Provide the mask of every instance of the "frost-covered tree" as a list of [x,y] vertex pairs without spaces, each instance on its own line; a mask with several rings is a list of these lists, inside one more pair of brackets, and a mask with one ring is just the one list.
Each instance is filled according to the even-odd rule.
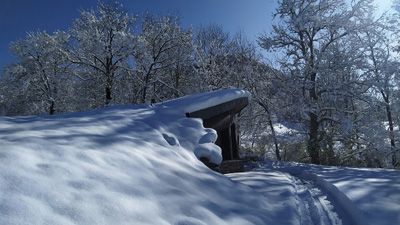
[[323,63],[319,71],[325,75],[319,79],[319,99],[318,107],[320,118],[320,132],[321,162],[327,164],[339,164],[342,155],[353,154],[354,146],[359,142],[358,138],[361,135],[358,127],[362,125],[361,122],[367,115],[369,104],[371,104],[371,100],[367,94],[370,87],[370,79],[368,70],[365,70],[366,62],[364,55],[364,48],[355,34],[352,34],[330,46],[330,47],[321,59]]
[[282,159],[277,136],[274,125],[278,119],[276,113],[282,113],[282,108],[279,109],[275,108],[276,104],[277,90],[280,86],[275,78],[277,72],[268,66],[259,61],[257,58],[248,57],[245,59],[241,59],[248,62],[244,64],[238,63],[238,65],[244,69],[242,77],[242,87],[247,90],[250,91],[252,96],[250,106],[245,112],[246,113],[241,120],[243,119],[243,129],[253,133],[249,136],[255,141],[257,145],[263,148],[268,148],[266,143],[263,143],[266,138],[265,134],[269,133],[269,137],[270,145],[273,146],[275,157],[278,161]]
[[49,34],[45,32],[35,32],[33,33],[29,33],[26,38],[12,43],[11,49],[17,58],[18,63],[8,68],[8,74],[14,76],[14,80],[22,81],[21,85],[19,90],[23,92],[30,97],[35,106],[45,108],[49,114],[54,114],[57,108],[57,104],[60,100],[66,94],[61,92],[67,78],[66,70],[68,65],[66,59],[65,49],[69,36],[64,32],[56,32],[53,34]]
[[80,17],[76,19],[70,32],[72,37],[72,48],[69,52],[69,57],[70,61],[78,65],[81,70],[80,74],[87,75],[83,78],[97,81],[99,86],[103,89],[105,104],[109,104],[113,97],[113,90],[115,81],[118,77],[129,65],[128,60],[133,51],[135,43],[135,37],[132,30],[135,21],[134,17],[126,12],[118,3],[111,4],[99,2],[96,10],[85,10],[81,12]]
[[366,58],[368,59],[368,68],[371,74],[371,83],[373,87],[372,94],[376,96],[384,109],[386,117],[384,123],[387,124],[388,129],[387,136],[390,141],[390,153],[392,156],[392,165],[396,166],[398,162],[396,156],[397,146],[396,148],[397,140],[395,131],[395,127],[398,126],[398,121],[395,120],[395,111],[393,106],[396,100],[395,95],[398,90],[398,85],[399,75],[398,68],[400,64],[396,62],[394,54],[391,50],[393,46],[391,46],[391,32],[389,24],[384,22],[381,17],[380,19],[376,21],[370,20],[366,22],[373,25],[373,29],[368,29],[361,33],[360,36],[364,41]]
[[233,41],[229,34],[223,30],[221,26],[213,24],[205,27],[201,27],[195,34],[194,41],[194,68],[196,75],[193,80],[195,90],[202,91],[214,90],[229,85],[229,75],[232,70],[233,60],[232,51],[234,50],[233,45]]
[[[180,71],[180,66],[184,64],[189,58],[191,51],[191,32],[181,28],[178,18],[174,16],[160,16],[146,15],[143,22],[141,33],[138,38],[137,47],[134,54],[136,65],[137,73],[141,83],[140,94],[139,98],[142,103],[148,101],[149,91],[154,95],[150,98],[159,100],[163,97],[158,95],[161,90],[156,89],[160,86],[166,89],[173,90],[174,93],[179,92],[180,87],[179,85],[181,77],[185,75]],[[173,77],[169,77],[168,74],[171,70],[175,70]]]
[[308,140],[307,149],[312,163],[321,164],[320,158],[321,125],[324,120],[328,120],[320,105],[323,100],[321,89],[321,82],[325,75],[321,70],[325,65],[322,59],[332,46],[359,28],[359,22],[368,11],[371,1],[367,0],[352,1],[351,6],[345,0],[280,0],[276,15],[280,19],[278,23],[273,26],[273,31],[269,34],[261,36],[259,42],[262,47],[269,50],[278,49],[283,52],[284,56],[280,61],[281,67],[289,73],[296,82],[295,88],[300,90],[299,102],[302,106],[302,114],[308,128]]
[[42,107],[39,109],[33,107],[30,103],[31,96],[27,94],[26,88],[27,86],[25,80],[20,78],[19,76],[15,76],[17,67],[16,64],[12,64],[5,67],[0,80],[0,105],[1,115],[11,116],[20,115],[26,115],[43,112],[44,110],[47,111],[47,108],[45,109]]

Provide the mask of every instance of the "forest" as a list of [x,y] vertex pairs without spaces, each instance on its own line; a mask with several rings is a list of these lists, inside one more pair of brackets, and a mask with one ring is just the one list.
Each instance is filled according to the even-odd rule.
[[280,0],[274,15],[270,19],[274,21],[272,31],[258,36],[256,42],[250,41],[245,33],[232,34],[216,23],[198,27],[183,27],[177,15],[132,14],[119,3],[98,2],[97,8],[82,10],[79,17],[72,21],[69,29],[49,33],[45,31],[29,31],[25,38],[9,43],[16,60],[2,69],[0,76],[0,115],[11,116],[54,114],[89,110],[119,104],[151,104],[187,95],[230,87],[240,88],[251,92],[251,103],[239,116],[241,134],[242,154],[288,161],[306,162],[315,164],[366,167],[400,168],[400,73],[399,42],[400,20],[400,1],[394,3],[392,11],[378,16],[372,0]]

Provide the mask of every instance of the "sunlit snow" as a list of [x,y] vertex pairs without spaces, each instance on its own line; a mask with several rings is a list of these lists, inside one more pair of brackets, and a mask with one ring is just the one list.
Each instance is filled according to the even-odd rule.
[[[308,221],[320,221],[324,224],[345,224],[351,219],[358,218],[357,224],[366,221],[376,224],[400,224],[400,189],[399,172],[392,170],[355,169],[331,167],[321,167],[298,164],[283,164],[264,162],[258,167],[257,171],[233,174],[226,176],[210,170],[197,159],[201,157],[209,157],[211,161],[217,162],[221,160],[221,149],[213,143],[218,137],[213,129],[204,128],[200,119],[185,118],[184,111],[196,109],[195,101],[208,98],[201,94],[153,106],[114,106],[93,111],[52,116],[22,117],[0,117],[0,224],[172,224],[176,225],[243,224],[304,224]],[[210,97],[219,103],[246,96],[246,92],[231,89],[211,93]],[[209,101],[200,107],[208,107],[213,103]],[[341,211],[347,211],[348,218],[344,217]]]

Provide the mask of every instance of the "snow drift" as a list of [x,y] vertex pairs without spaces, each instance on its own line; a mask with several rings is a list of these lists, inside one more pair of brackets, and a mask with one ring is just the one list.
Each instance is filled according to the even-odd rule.
[[220,149],[210,142],[215,141],[214,131],[204,128],[200,119],[186,118],[180,111],[173,108],[180,105],[173,104],[168,106],[115,106],[88,112],[59,115],[55,116],[0,118],[0,224],[160,224],[192,225],[198,224],[292,224],[296,217],[293,204],[284,197],[278,197],[280,201],[270,203],[255,193],[250,188],[211,171],[197,159],[196,155],[207,156],[218,162],[220,155]]

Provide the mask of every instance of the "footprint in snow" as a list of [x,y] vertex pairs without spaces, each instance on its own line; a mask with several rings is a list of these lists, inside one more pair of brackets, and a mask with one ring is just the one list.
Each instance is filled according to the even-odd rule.
[[180,145],[179,144],[179,142],[175,136],[164,133],[163,134],[162,133],[163,137],[168,143],[169,144],[172,146]]

